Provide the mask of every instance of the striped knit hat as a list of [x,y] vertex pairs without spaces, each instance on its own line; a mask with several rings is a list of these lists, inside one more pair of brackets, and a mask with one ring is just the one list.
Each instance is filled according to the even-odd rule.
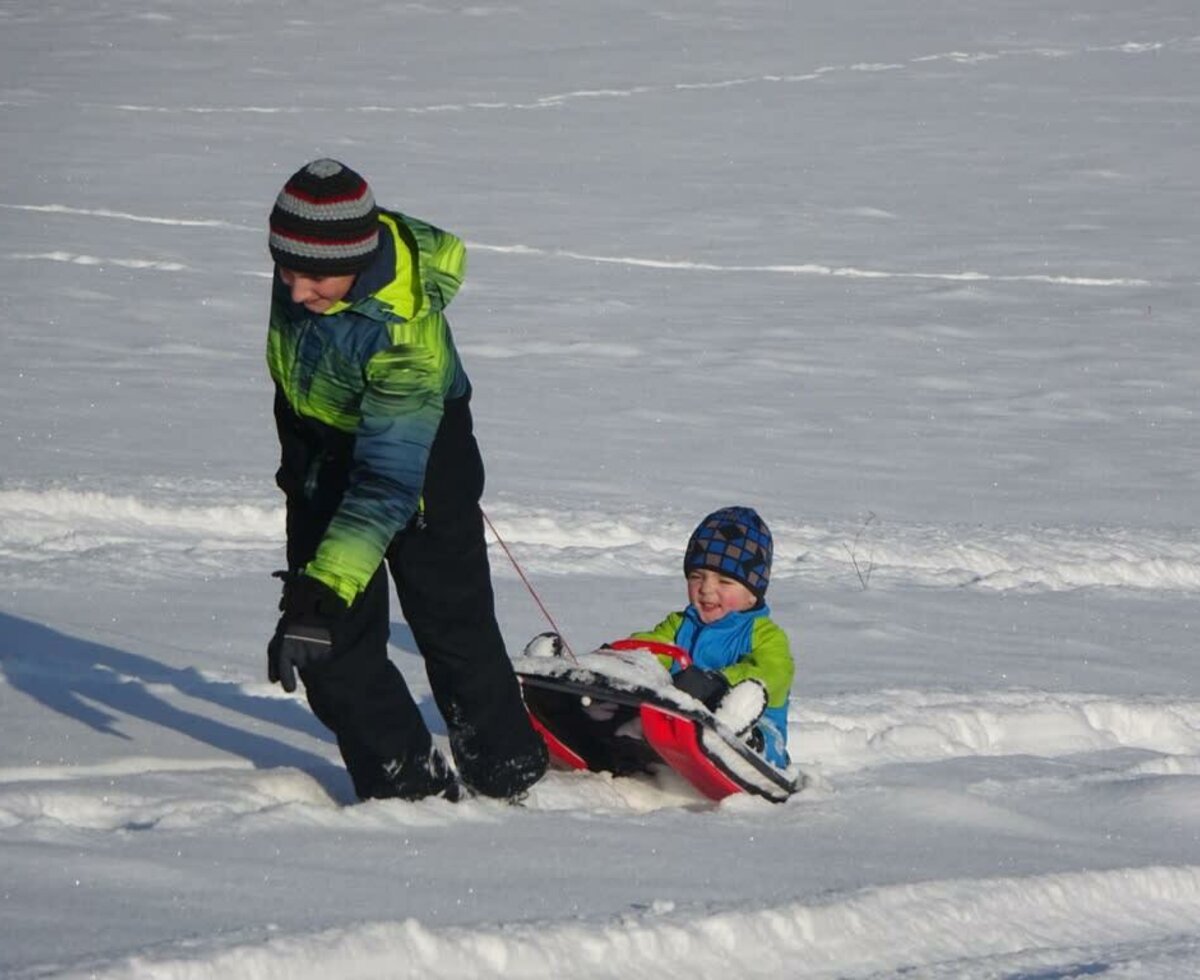
[[307,164],[291,176],[278,196],[270,216],[269,249],[276,263],[284,268],[310,275],[341,275],[357,273],[369,265],[379,246],[378,213],[370,187],[358,173],[333,159],[318,159]]
[[771,533],[756,511],[748,507],[735,506],[721,509],[707,516],[696,529],[689,540],[684,559],[684,574],[696,569],[709,569],[740,582],[761,600],[768,588],[773,547]]

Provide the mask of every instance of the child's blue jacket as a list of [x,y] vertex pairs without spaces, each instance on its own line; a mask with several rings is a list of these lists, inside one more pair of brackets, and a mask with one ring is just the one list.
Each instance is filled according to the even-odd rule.
[[[691,604],[684,611],[671,613],[651,631],[632,634],[633,638],[671,643],[687,651],[694,665],[703,669],[721,672],[732,686],[750,678],[759,681],[767,690],[768,706],[759,725],[764,737],[764,755],[775,765],[786,766],[789,761],[786,747],[788,706],[794,671],[794,664],[787,635],[770,617],[770,608],[764,603],[753,610],[730,613],[713,623],[703,624],[696,609]],[[672,666],[672,672],[678,672],[678,664]]]

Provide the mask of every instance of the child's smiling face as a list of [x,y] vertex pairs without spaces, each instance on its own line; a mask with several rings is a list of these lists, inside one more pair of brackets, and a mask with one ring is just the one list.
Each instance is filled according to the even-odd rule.
[[757,604],[757,598],[745,585],[729,577],[710,569],[693,569],[687,573],[688,600],[697,611],[702,622],[706,624],[715,622],[732,612],[749,610]]

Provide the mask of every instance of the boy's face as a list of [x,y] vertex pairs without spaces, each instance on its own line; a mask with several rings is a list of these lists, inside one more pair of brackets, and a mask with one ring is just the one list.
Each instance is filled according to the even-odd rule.
[[710,569],[693,569],[686,574],[688,598],[699,614],[701,621],[706,624],[715,622],[732,612],[749,610],[757,604],[757,597],[741,583]]
[[280,266],[278,270],[281,281],[290,289],[292,301],[303,306],[312,313],[324,313],[348,294],[356,278],[354,274],[335,276],[316,276],[291,270]]

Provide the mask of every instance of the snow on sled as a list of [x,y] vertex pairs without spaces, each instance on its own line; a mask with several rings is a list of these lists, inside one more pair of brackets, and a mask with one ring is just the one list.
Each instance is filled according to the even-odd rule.
[[530,719],[546,743],[553,760],[563,767],[625,775],[647,771],[656,764],[667,764],[706,797],[716,800],[744,792],[781,803],[804,785],[803,776],[774,766],[722,723],[698,701],[675,688],[653,653],[670,653],[678,650],[668,645],[622,639],[610,647],[569,660],[563,657],[524,656],[513,659]]

